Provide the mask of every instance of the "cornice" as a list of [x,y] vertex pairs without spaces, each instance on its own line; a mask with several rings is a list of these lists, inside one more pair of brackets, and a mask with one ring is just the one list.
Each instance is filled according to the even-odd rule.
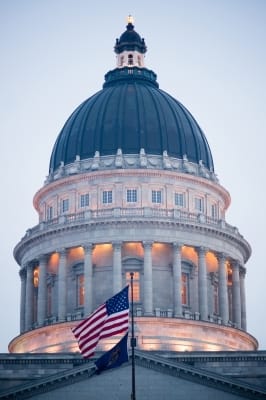
[[175,171],[155,169],[111,169],[107,170],[81,173],[60,178],[47,184],[36,193],[33,200],[34,206],[37,210],[40,199],[53,191],[57,191],[62,188],[70,186],[79,182],[85,181],[91,183],[96,180],[102,179],[103,181],[115,177],[122,177],[126,179],[129,177],[134,177],[138,178],[142,177],[172,179],[178,182],[186,182],[191,184],[200,185],[210,189],[218,193],[224,200],[226,209],[229,207],[231,200],[229,192],[217,182],[198,176]]
[[[142,230],[144,225],[146,228],[153,227],[171,227],[175,233],[177,229],[189,232],[193,231],[203,235],[204,236],[210,236],[224,239],[234,244],[244,255],[245,263],[251,255],[251,248],[248,242],[239,234],[229,230],[229,226],[224,228],[220,228],[216,225],[209,225],[200,223],[195,221],[162,219],[154,218],[145,218],[137,216],[134,219],[131,215],[131,220],[112,217],[102,219],[92,220],[79,220],[72,222],[52,225],[48,225],[47,229],[41,229],[38,224],[39,230],[35,232],[36,226],[31,234],[29,231],[16,246],[14,250],[14,257],[20,266],[22,256],[23,256],[29,247],[41,244],[44,240],[53,238],[59,234],[68,232],[77,233],[77,231],[84,232],[92,228],[92,227],[103,226],[114,227],[120,229],[126,225],[126,229],[135,228]],[[173,238],[173,243],[177,240]],[[188,243],[189,245],[193,245],[192,243]]]

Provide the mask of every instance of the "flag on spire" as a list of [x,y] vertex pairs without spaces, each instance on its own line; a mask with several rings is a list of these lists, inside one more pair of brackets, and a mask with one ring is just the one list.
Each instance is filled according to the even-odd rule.
[[128,331],[129,319],[128,285],[125,288],[96,309],[89,317],[81,321],[72,331],[77,340],[82,355],[85,359],[93,356],[97,345],[100,340],[109,337],[126,333]]

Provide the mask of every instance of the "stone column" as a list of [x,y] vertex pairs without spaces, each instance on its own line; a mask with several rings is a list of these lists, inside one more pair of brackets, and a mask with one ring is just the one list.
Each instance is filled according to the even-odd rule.
[[245,286],[245,279],[246,271],[244,267],[242,265],[240,268],[240,290],[241,308],[241,328],[246,331],[247,330],[246,319],[246,305]]
[[219,309],[219,313],[221,318],[224,325],[227,325],[229,320],[229,308],[228,299],[227,278],[227,273],[226,258],[224,254],[219,254],[217,255],[218,259],[218,287]]
[[181,317],[182,315],[182,297],[181,293],[182,289],[182,280],[181,259],[181,245],[177,243],[173,243],[173,288],[174,292],[173,296],[174,302],[174,316],[177,317]]
[[25,331],[25,320],[26,300],[26,278],[27,274],[26,269],[27,268],[23,267],[22,268],[19,272],[20,277],[21,281],[21,287],[20,306],[20,333],[26,332]]
[[198,285],[199,303],[199,307],[200,319],[205,321],[208,320],[208,304],[207,299],[208,301],[207,294],[207,280],[206,255],[206,249],[202,247],[198,248]]
[[121,248],[121,242],[114,242],[112,243],[113,249],[113,294],[115,294],[122,290],[122,267]]
[[66,249],[63,249],[59,251],[60,254],[58,272],[58,318],[59,322],[65,321],[66,315],[66,267],[67,253]]
[[27,331],[32,329],[33,321],[33,267],[34,269],[33,264],[29,263],[28,262],[26,269],[26,300],[25,321],[25,330]]
[[92,254],[94,247],[92,244],[88,244],[84,246],[83,245],[84,251],[84,286],[85,290],[84,309],[84,315],[85,317],[89,315],[93,311],[92,308],[92,298],[93,300],[92,291],[92,279],[93,271],[92,258]]
[[143,242],[144,252],[144,315],[148,316],[153,315],[153,294],[152,273],[152,242]]
[[239,268],[239,264],[237,261],[233,261],[235,262],[232,262],[232,305],[233,317],[233,321],[239,329],[241,326],[241,308],[240,287]]
[[39,271],[38,292],[37,313],[37,320],[38,326],[42,326],[44,325],[44,321],[46,317],[47,295],[47,258],[45,255],[41,255],[39,259]]

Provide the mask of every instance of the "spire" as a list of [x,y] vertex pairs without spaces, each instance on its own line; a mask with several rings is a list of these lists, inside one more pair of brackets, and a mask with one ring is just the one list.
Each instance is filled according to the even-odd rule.
[[127,21],[128,25],[132,25],[133,29],[134,27],[133,23],[134,25],[134,20],[133,16],[129,14],[127,18]]

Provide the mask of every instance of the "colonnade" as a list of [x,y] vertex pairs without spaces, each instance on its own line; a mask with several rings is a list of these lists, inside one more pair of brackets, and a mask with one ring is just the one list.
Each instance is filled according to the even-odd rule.
[[[21,282],[21,307],[20,312],[21,320],[21,333],[44,325],[47,317],[47,269],[48,255],[41,255],[37,261],[28,263],[22,267],[20,272]],[[232,270],[232,279],[229,283],[227,272],[226,255],[221,253],[215,253],[218,263],[218,306],[220,323],[227,325],[229,321],[229,314],[231,309],[231,320],[236,327],[246,330],[245,279],[245,269],[238,261],[229,259]],[[200,247],[195,249],[198,254],[197,277],[197,307],[196,311],[200,320],[208,321],[210,312],[208,305],[208,276],[206,260],[207,248]],[[143,316],[154,316],[153,285],[153,271],[152,250],[153,242],[143,241],[143,297],[142,302]],[[183,317],[183,308],[181,292],[182,284],[182,245],[178,243],[172,243],[173,259],[172,269],[173,285],[172,303],[173,317]],[[68,313],[67,306],[67,279],[66,275],[67,249],[56,251],[60,254],[57,275],[57,314],[54,322],[65,322]],[[84,268],[83,272],[84,278],[84,315],[89,315],[93,310],[93,260],[92,262],[94,244],[87,244],[83,246],[84,252]],[[122,278],[123,274],[122,246],[123,242],[112,242],[113,252],[112,282],[114,294],[122,289],[123,282]],[[34,279],[33,272],[37,264],[39,268],[38,281],[38,291],[36,305],[34,311]],[[231,298],[229,294],[229,286],[231,286]]]

